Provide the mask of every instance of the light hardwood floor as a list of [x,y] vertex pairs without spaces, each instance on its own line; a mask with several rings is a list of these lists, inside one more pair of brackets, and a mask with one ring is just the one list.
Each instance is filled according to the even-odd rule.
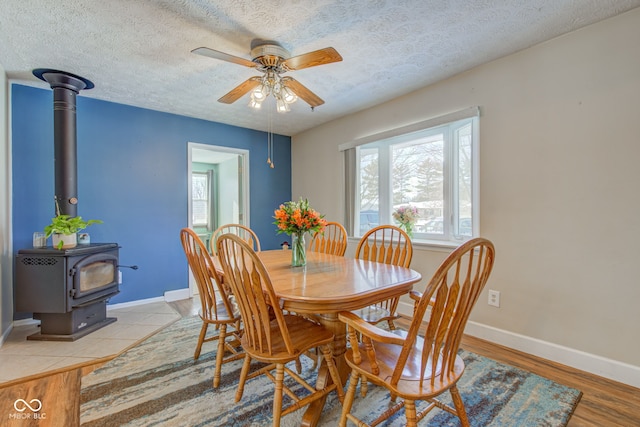
[[[553,363],[527,354],[471,337],[465,335],[462,345],[465,349],[507,364],[521,368],[582,391],[583,395],[568,425],[570,427],[640,427],[640,390],[629,386],[599,377],[565,366]],[[0,415],[3,419],[2,426],[22,426],[26,425],[71,427],[78,424],[80,404],[78,399],[82,374],[86,375],[101,364],[98,364],[57,371],[46,375],[32,377],[0,388]],[[14,412],[13,403],[17,396],[27,396],[35,394],[48,397],[42,406],[47,408],[47,418],[36,423],[25,423],[25,420],[6,420],[6,414]],[[197,314],[198,305],[192,300],[184,300],[169,304],[184,317]]]

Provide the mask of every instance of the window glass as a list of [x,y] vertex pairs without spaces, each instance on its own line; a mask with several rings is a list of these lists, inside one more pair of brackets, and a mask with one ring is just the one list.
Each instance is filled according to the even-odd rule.
[[208,174],[196,172],[192,174],[192,209],[193,215],[192,222],[194,226],[207,226],[209,222],[209,183]]
[[358,210],[359,210],[359,225],[360,235],[380,224],[379,215],[379,172],[378,168],[379,160],[379,152],[378,148],[361,148],[359,155],[359,180],[360,186]]
[[[475,173],[473,156],[478,154],[476,137],[477,117],[472,117],[404,135],[400,135],[358,146],[356,152],[358,169],[357,182],[359,200],[356,204],[358,225],[355,231],[362,235],[368,230],[381,224],[394,224],[410,230],[413,239],[464,240],[478,234],[474,228],[475,202],[474,185]],[[405,212],[409,207],[416,213],[415,218],[402,217],[409,225],[398,222],[399,211]]]
[[456,129],[454,135],[458,148],[457,152],[458,158],[456,162],[458,166],[457,183],[457,189],[458,193],[455,199],[458,204],[458,213],[456,216],[458,219],[456,234],[461,236],[468,237],[472,236],[472,219],[473,214],[472,193],[472,127],[469,122]]

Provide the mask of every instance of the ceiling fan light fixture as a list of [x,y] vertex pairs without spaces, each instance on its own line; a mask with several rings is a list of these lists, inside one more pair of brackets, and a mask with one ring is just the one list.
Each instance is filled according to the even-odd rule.
[[270,91],[268,86],[263,83],[262,83],[252,91],[252,98],[259,102],[262,102],[268,96]]
[[291,104],[297,101],[298,97],[290,88],[281,83],[281,92],[282,98],[286,104]]
[[250,100],[248,105],[252,108],[256,109],[260,109],[262,104],[263,103],[257,100],[252,96]]
[[277,97],[276,105],[276,109],[278,113],[285,113],[290,111],[289,104],[284,101],[281,97]]

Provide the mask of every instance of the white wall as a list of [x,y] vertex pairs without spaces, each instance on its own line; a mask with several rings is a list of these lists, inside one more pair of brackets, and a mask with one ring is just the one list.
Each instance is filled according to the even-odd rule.
[[12,324],[13,312],[13,282],[12,278],[13,264],[10,219],[11,212],[10,193],[10,175],[11,171],[10,164],[10,147],[8,133],[9,101],[8,84],[4,68],[0,67],[0,184],[0,344],[2,343]]
[[[501,292],[501,308],[486,305],[486,290],[475,309],[467,332],[640,387],[640,282],[637,265],[640,252],[640,189],[640,135],[638,124],[640,113],[640,8],[495,61],[419,91],[295,136],[292,145],[293,198],[308,197],[314,207],[332,220],[343,221],[343,196],[342,157],[337,145],[350,140],[476,105],[481,107],[480,135],[481,169],[481,234],[493,241],[496,247],[496,265],[487,287]],[[424,283],[447,253],[417,247],[412,266],[426,278],[416,288],[424,288]],[[356,243],[350,242],[351,254]]]

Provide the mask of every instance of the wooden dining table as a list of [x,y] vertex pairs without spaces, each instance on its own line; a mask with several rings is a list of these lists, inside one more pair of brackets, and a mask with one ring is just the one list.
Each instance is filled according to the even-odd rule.
[[[346,350],[346,327],[338,318],[338,312],[359,309],[390,298],[403,295],[411,290],[414,284],[421,280],[421,275],[412,269],[375,262],[307,251],[307,264],[302,267],[291,267],[291,250],[271,250],[258,253],[268,272],[275,291],[281,302],[282,309],[300,314],[313,316],[335,335],[332,348],[336,364],[344,385],[349,375],[349,368],[345,361],[344,354]],[[303,415],[302,426],[316,426],[319,420],[326,400],[321,399],[312,403]],[[332,380],[324,360],[320,365],[316,387],[321,389]]]

